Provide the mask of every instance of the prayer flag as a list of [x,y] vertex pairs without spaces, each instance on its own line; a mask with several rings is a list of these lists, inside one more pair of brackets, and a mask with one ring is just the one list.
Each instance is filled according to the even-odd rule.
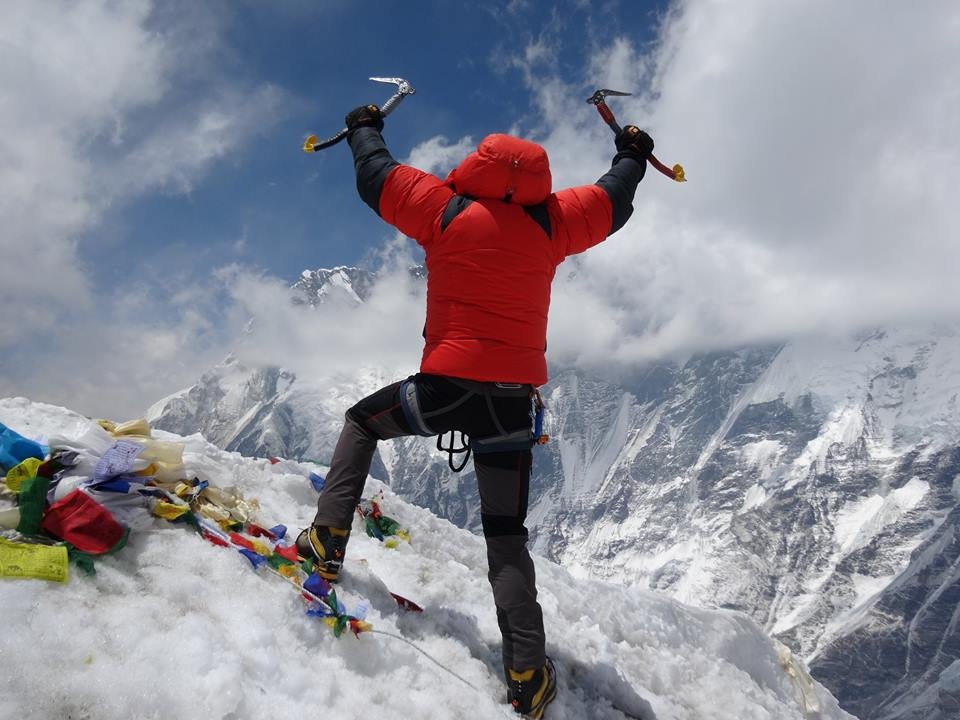
[[0,576],[15,578],[33,578],[57,582],[66,582],[68,578],[68,556],[67,549],[63,544],[55,546],[19,543],[0,538]]
[[240,553],[249,560],[254,568],[257,568],[261,565],[266,562],[266,558],[251,550],[244,548],[239,548],[238,551]]
[[9,470],[6,474],[6,483],[8,488],[14,492],[19,492],[23,481],[27,478],[32,477],[36,477],[38,473],[38,469],[42,463],[42,460],[30,457],[24,460]]

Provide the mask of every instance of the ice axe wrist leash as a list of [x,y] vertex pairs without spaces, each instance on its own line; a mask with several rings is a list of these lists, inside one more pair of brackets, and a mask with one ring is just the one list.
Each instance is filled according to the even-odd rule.
[[[380,109],[381,116],[385,117],[392,113],[407,95],[413,95],[416,91],[406,80],[401,78],[371,77],[370,80],[385,83],[391,83],[397,85],[397,92],[388,99]],[[337,133],[324,141],[319,141],[316,135],[309,135],[303,143],[303,151],[308,153],[317,152],[338,143],[348,135],[348,128],[344,128]]]
[[[600,115],[616,135],[620,133],[622,128],[618,124],[614,115],[605,102],[605,96],[628,96],[632,94],[608,89],[599,89],[585,102],[595,105]],[[646,158],[657,170],[671,179],[681,183],[686,181],[683,167],[676,163],[672,169],[663,164],[651,153]]]

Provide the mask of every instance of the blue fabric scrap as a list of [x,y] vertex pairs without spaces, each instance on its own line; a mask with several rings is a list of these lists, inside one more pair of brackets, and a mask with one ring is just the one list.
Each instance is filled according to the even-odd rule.
[[325,485],[325,478],[313,472],[309,472],[309,479],[313,487],[317,492],[321,492]]
[[34,441],[27,439],[6,426],[0,422],[0,468],[5,473],[29,457],[44,460],[48,452],[48,448]]

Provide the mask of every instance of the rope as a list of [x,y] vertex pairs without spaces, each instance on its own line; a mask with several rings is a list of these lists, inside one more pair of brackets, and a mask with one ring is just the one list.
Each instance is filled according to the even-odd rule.
[[384,635],[401,641],[413,648],[439,667],[458,679],[476,692],[481,692],[477,687],[450,668],[445,666],[439,661],[413,642],[402,636],[388,631],[374,629],[366,630],[366,632]]
[[[481,690],[469,681],[442,663],[418,645],[401,635],[387,631],[370,628],[363,632],[383,635],[401,641],[414,649],[443,670],[457,679],[479,694],[483,694]],[[325,604],[323,599],[306,589],[293,578],[282,574],[268,564],[263,564],[262,567],[291,585],[299,594],[307,596],[318,603]],[[239,545],[235,544],[229,537],[223,538],[235,549],[241,549]],[[513,718],[514,714],[510,713],[505,716]],[[201,524],[207,525],[207,523],[201,520]],[[217,534],[224,536],[223,532]],[[504,712],[503,708],[499,709]]]
[[[418,645],[401,635],[387,631],[370,628],[363,632],[381,635],[398,640],[410,646],[440,668],[463,683],[477,693],[486,696],[481,690],[468,680],[442,663]],[[299,592],[310,597],[317,602],[323,602],[323,600],[296,583],[294,579],[281,574],[267,564],[265,567],[271,572],[289,583]],[[507,717],[514,718],[515,714],[506,712],[503,708],[498,706],[500,711]]]
[[[378,634],[399,640],[405,643],[419,652],[436,665],[465,684],[477,693],[487,697],[483,692],[469,681],[448,667],[444,665],[416,644],[401,635],[381,630],[371,629],[365,632]],[[511,718],[515,718],[517,714],[506,711],[503,707],[498,705],[498,710],[506,717]]]
[[[398,640],[410,646],[440,668],[460,681],[477,693],[486,695],[472,683],[442,663],[418,645],[399,634],[370,627],[362,632],[381,635]],[[282,574],[268,564],[264,563],[254,569],[263,567],[271,573],[282,579],[292,586],[300,595],[308,597],[318,603],[325,604],[324,599],[316,595],[305,588],[293,578]],[[235,549],[239,550],[242,546],[237,544],[225,533],[205,519],[198,518],[199,524],[215,534]],[[507,712],[500,706],[498,709],[507,717],[513,718],[516,714]]]

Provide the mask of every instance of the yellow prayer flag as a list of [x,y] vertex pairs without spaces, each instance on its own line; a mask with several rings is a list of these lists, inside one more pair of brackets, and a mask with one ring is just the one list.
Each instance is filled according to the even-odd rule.
[[46,545],[18,543],[0,537],[0,576],[14,578],[34,578],[65,583],[68,579],[68,557],[67,548],[63,545],[50,546]]
[[227,528],[230,523],[230,517],[229,513],[216,506],[204,503],[199,506],[199,510],[202,515],[217,522],[222,527]]
[[251,544],[255,552],[260,555],[266,557],[272,556],[273,552],[269,547],[262,542],[255,540],[251,540]]
[[114,436],[137,436],[150,437],[151,433],[150,427],[146,419],[141,418],[116,425],[111,431]]
[[299,582],[300,569],[295,565],[282,565],[277,568],[278,573],[286,577],[291,578]]
[[188,512],[190,508],[186,505],[180,505],[159,501],[153,508],[154,515],[170,521],[177,519]]
[[157,463],[152,463],[143,469],[132,473],[137,476],[147,477],[151,477],[157,474],[159,467]]
[[182,456],[185,444],[171,441],[162,441],[146,438],[139,438],[135,441],[143,445],[145,449],[140,458],[145,459],[151,462],[157,462],[167,464],[173,466],[182,466]]
[[14,492],[19,492],[23,481],[28,478],[36,476],[37,470],[44,461],[34,458],[28,458],[9,470],[6,475],[6,483],[9,489]]

